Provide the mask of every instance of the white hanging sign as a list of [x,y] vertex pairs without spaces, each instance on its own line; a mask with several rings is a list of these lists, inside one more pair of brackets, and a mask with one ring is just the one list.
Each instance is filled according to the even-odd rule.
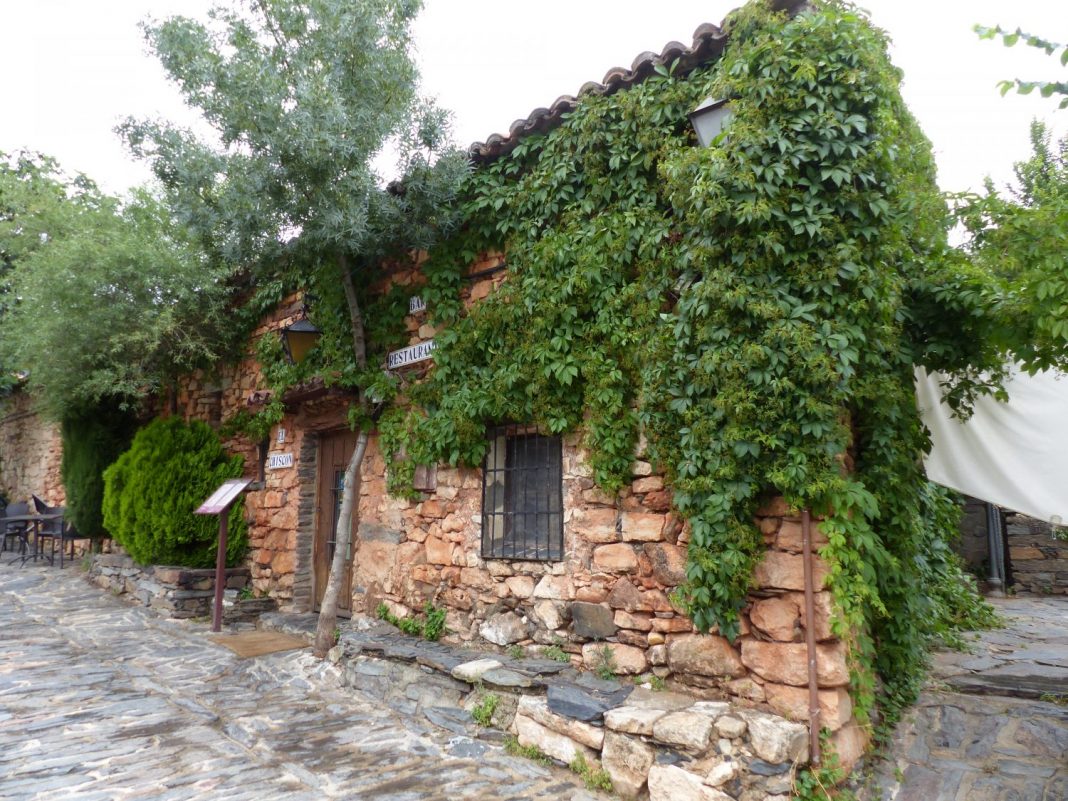
[[415,314],[426,310],[426,302],[419,296],[412,296],[409,300],[409,314]]
[[387,358],[387,368],[391,370],[427,360],[431,358],[434,347],[434,340],[432,339],[396,351],[390,352]]
[[293,467],[293,453],[279,453],[269,455],[267,465],[268,469],[279,469]]

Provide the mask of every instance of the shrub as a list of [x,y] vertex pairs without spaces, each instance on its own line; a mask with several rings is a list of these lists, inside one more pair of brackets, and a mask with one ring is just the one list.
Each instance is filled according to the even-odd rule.
[[[244,461],[241,456],[227,457],[215,432],[207,425],[198,421],[187,424],[176,417],[154,421],[137,432],[130,447],[104,474],[103,525],[138,563],[206,567],[214,564],[219,520],[214,516],[199,516],[192,513],[224,479],[241,476]],[[230,510],[226,564],[233,565],[241,560],[247,547],[247,526],[243,513],[243,502],[239,500]]]
[[101,537],[107,535],[103,522],[102,508],[104,489],[103,473],[130,445],[136,423],[129,414],[121,411],[115,405],[103,404],[97,407],[66,416],[61,423],[62,447],[61,475],[66,492],[66,518],[81,535],[88,537]]

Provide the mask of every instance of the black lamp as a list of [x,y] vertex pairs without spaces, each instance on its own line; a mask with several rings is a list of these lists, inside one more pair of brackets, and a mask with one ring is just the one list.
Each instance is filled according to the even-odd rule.
[[728,99],[717,99],[709,97],[688,115],[702,147],[707,147],[713,142],[727,124],[732,114]]
[[302,363],[311,349],[315,347],[321,336],[322,332],[307,317],[307,304],[302,305],[301,318],[281,329],[280,333],[283,350],[287,360],[292,364],[298,365]]

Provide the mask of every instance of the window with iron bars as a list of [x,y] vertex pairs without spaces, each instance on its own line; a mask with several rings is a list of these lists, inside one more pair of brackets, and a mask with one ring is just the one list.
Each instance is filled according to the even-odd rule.
[[490,429],[489,444],[483,466],[482,557],[487,558],[546,561],[563,559],[562,468],[562,447],[560,438],[540,435],[530,427],[510,425]]

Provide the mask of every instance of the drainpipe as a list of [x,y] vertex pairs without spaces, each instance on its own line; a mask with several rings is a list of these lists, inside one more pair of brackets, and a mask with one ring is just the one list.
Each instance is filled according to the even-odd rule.
[[1003,539],[1000,510],[994,505],[986,502],[988,543],[989,565],[989,573],[988,582],[993,593],[997,595],[1002,595],[1004,590],[1004,581],[1003,568],[1004,564]]
[[820,754],[820,722],[821,712],[819,703],[816,642],[815,637],[815,610],[811,536],[811,517],[809,509],[803,509],[802,514],[802,538],[805,608],[805,623],[808,669],[809,711],[809,738],[810,760],[812,765],[819,766],[821,761]]

